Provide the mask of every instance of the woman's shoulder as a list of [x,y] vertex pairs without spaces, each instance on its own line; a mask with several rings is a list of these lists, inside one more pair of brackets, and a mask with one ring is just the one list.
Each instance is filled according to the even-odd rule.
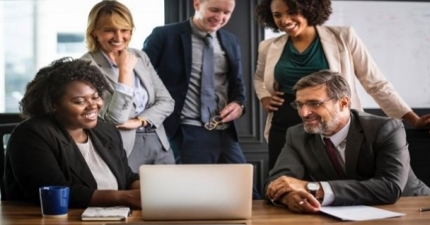
[[128,52],[130,52],[134,54],[136,56],[142,58],[146,58],[144,59],[148,58],[147,54],[143,51],[138,49],[132,48],[127,48]]
[[349,35],[350,33],[354,32],[354,29],[352,27],[348,26],[317,26],[317,29],[320,34],[320,36],[322,32],[323,34],[326,32],[339,36],[345,35]]
[[263,51],[268,48],[271,44],[281,42],[286,42],[288,35],[287,34],[283,34],[278,36],[270,38],[269,38],[260,42],[259,46],[259,50],[262,51]]
[[22,121],[17,127],[21,127],[38,128],[43,128],[50,127],[54,125],[54,121],[51,115],[45,114],[47,115],[33,116],[28,118]]
[[52,115],[42,115],[40,116],[34,116],[26,119],[17,125],[12,134],[15,136],[26,136],[29,134],[37,134],[42,137],[47,135],[48,134],[58,133],[59,129]]
[[91,129],[92,130],[96,133],[98,133],[103,136],[111,136],[118,133],[118,128],[117,130],[116,125],[110,122],[106,121],[100,117],[99,117],[97,121],[97,122],[96,126]]

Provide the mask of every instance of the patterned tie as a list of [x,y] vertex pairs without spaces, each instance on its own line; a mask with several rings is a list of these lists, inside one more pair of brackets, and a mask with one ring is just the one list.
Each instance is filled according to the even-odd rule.
[[212,38],[209,34],[204,37],[205,46],[204,44],[203,53],[202,69],[201,80],[201,94],[200,98],[201,102],[201,119],[203,123],[209,122],[211,115],[215,115],[216,105],[216,101],[214,87],[214,55],[212,42]]
[[330,139],[331,138],[325,138],[325,137],[323,138],[326,145],[326,150],[331,162],[340,178],[345,178],[345,174],[341,165],[338,159],[337,155],[337,151],[334,145]]

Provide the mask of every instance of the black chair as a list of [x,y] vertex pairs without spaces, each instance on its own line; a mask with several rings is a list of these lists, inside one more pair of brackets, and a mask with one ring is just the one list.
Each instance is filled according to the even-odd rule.
[[9,136],[9,134],[11,134],[13,130],[18,124],[19,123],[8,123],[6,124],[0,124],[0,151],[1,149],[0,156],[0,179],[1,185],[0,189],[1,193],[1,196],[4,196],[3,179],[5,167],[5,161],[6,147]]

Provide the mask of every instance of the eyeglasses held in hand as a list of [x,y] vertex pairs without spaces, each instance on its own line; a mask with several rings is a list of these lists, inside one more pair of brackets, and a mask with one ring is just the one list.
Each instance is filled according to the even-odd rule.
[[291,102],[290,105],[295,109],[301,109],[305,104],[308,108],[312,109],[316,109],[319,108],[322,104],[328,101],[333,99],[334,98],[330,98],[320,101],[309,101],[304,103],[296,102]]
[[204,127],[208,130],[212,130],[216,128],[218,125],[222,124],[222,117],[220,116],[214,116],[214,118],[213,116],[209,122],[205,123]]

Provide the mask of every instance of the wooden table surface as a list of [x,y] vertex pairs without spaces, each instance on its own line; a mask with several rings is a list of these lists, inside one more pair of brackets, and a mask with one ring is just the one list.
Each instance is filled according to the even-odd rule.
[[[323,214],[294,214],[285,209],[266,204],[261,200],[253,202],[253,210],[252,219],[245,221],[233,221],[235,222],[245,222],[250,225],[309,224],[307,225],[322,224],[355,224],[378,225],[386,224],[393,225],[426,225],[430,224],[430,211],[426,212],[419,212],[418,209],[422,207],[430,207],[430,197],[406,197],[400,199],[396,204],[390,205],[378,206],[376,207],[406,214],[404,217],[377,220],[356,222],[348,222],[339,220]],[[4,202],[0,206],[0,225],[15,225],[13,224],[26,225],[45,224],[50,225],[66,225],[89,224],[95,225],[107,223],[103,221],[81,221],[80,216],[84,209],[69,209],[68,217],[62,218],[44,218],[41,216],[40,207],[24,203],[16,202]],[[147,222],[141,220],[141,214],[140,210],[134,210],[132,214],[125,223],[138,224],[156,223],[173,224],[176,222]],[[227,223],[232,221],[215,221],[218,223]],[[198,223],[200,221],[194,221],[187,224]],[[109,224],[116,222],[108,221]]]

